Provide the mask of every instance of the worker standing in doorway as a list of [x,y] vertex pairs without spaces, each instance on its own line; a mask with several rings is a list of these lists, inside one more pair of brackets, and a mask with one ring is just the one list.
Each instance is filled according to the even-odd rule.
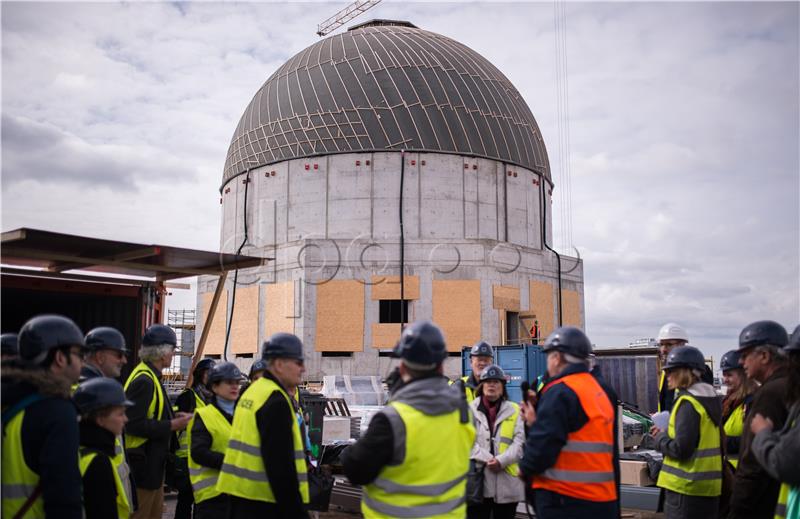
[[532,481],[536,514],[538,519],[617,519],[619,515],[617,487],[615,481],[616,470],[613,453],[615,441],[614,428],[615,410],[608,396],[594,376],[589,373],[588,359],[592,349],[591,342],[581,330],[569,326],[556,329],[546,340],[543,349],[547,356],[547,369],[549,378],[542,391],[535,411],[529,403],[524,403],[526,422],[529,428],[523,456],[519,464],[521,474]]
[[365,518],[464,518],[466,514],[466,476],[469,469],[470,454],[475,438],[473,419],[462,391],[443,376],[443,362],[447,356],[444,337],[440,329],[430,322],[424,321],[411,324],[405,329],[392,354],[400,359],[398,384],[393,385],[388,405],[373,416],[366,432],[358,441],[343,452],[341,458],[345,474],[352,483],[363,485],[362,512]]
[[294,334],[276,333],[262,345],[262,357],[268,362],[264,375],[251,384],[239,400],[233,419],[232,431],[217,484],[217,490],[230,495],[230,517],[237,519],[257,518],[292,519],[308,518],[306,507],[310,501],[306,455],[307,450],[305,425],[297,403],[291,396],[302,381],[304,366],[303,344]]
[[[460,381],[464,388],[464,391],[468,404],[474,400],[477,387],[480,382],[480,377],[484,369],[493,363],[494,355],[493,347],[484,341],[479,341],[471,348],[470,353],[471,374],[461,377]],[[457,381],[451,381],[452,384]]]

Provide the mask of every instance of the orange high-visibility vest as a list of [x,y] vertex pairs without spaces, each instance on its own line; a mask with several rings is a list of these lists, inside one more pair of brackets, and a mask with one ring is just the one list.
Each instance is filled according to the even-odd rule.
[[575,392],[588,419],[587,423],[580,429],[568,434],[566,443],[560,452],[555,464],[544,472],[534,477],[532,487],[536,489],[544,489],[575,498],[596,502],[607,502],[617,499],[613,464],[614,432],[614,409],[606,394],[597,381],[590,373],[577,373],[552,381],[543,388],[543,395],[555,384],[563,383]]

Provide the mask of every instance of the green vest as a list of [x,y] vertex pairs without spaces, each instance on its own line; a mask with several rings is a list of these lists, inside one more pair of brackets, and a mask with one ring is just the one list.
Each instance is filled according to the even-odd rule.
[[[131,510],[125,486],[118,471],[114,465],[113,458],[109,458],[112,463],[112,469],[116,490],[116,496],[117,514],[120,519],[126,519],[130,516]],[[85,449],[81,449],[80,454],[79,463],[80,473],[83,478],[89,466],[96,456],[103,455],[96,451]],[[88,490],[91,491],[91,489],[84,489],[84,491]]]
[[[189,454],[189,447],[188,432],[189,428],[186,429],[178,433],[178,447],[175,453],[177,457],[188,458]],[[201,398],[193,388],[184,390],[193,393],[195,400],[195,412],[206,405],[205,401]],[[173,410],[177,412],[178,411],[177,406],[173,406]]]
[[[519,416],[520,409],[518,404],[509,401],[508,403],[513,407],[514,411],[512,415],[503,420],[499,428],[500,438],[499,454],[503,454],[510,446],[513,443],[514,431],[517,420]],[[516,478],[518,473],[518,464],[514,463],[505,467],[505,471]]]
[[465,423],[461,423],[461,414],[458,409],[446,414],[433,416],[427,415],[407,404],[399,402],[390,402],[383,411],[393,425],[394,441],[397,450],[394,463],[384,467],[373,482],[364,487],[361,509],[365,518],[427,518],[431,519],[458,518],[463,519],[466,514],[466,477],[469,467],[469,457],[475,438],[475,428],[471,418]]
[[[28,497],[32,495],[40,480],[39,475],[32,471],[25,462],[23,454],[21,430],[25,411],[21,411],[7,424],[2,441],[2,517],[12,518],[22,508]],[[29,518],[45,517],[41,493],[34,501],[25,516]]]
[[685,460],[679,460],[665,455],[662,467],[657,482],[658,486],[684,495],[701,496],[721,496],[722,478],[722,463],[719,427],[715,426],[702,404],[692,395],[687,392],[681,392],[674,404],[671,413],[668,428],[668,437],[675,438],[675,419],[680,405],[692,405],[700,417],[699,433],[700,437],[697,448],[691,457]]
[[[723,429],[727,438],[741,438],[744,428],[744,404],[742,403],[733,411],[726,421]],[[739,453],[734,454],[727,454],[727,459],[734,467],[738,467]]]
[[220,470],[198,464],[192,457],[191,444],[191,436],[195,421],[199,416],[212,438],[211,450],[221,454],[225,453],[232,430],[232,426],[219,410],[212,404],[197,408],[187,430],[187,436],[189,448],[189,455],[188,462],[190,478],[193,490],[195,503],[199,503],[217,496],[223,493],[216,488]]
[[[161,387],[159,379],[155,372],[144,362],[142,361],[133,369],[126,382],[124,388],[126,391],[134,379],[140,376],[150,377],[153,385],[153,395],[150,402],[146,416],[147,419],[160,419],[163,413],[164,406],[164,402],[161,397]],[[125,448],[130,449],[139,447],[147,441],[147,438],[127,434],[125,438]]]
[[[261,437],[256,421],[256,413],[276,391],[285,397],[287,404],[294,410],[290,396],[277,384],[269,378],[263,377],[254,382],[241,397],[236,409],[230,438],[217,484],[218,491],[247,499],[272,503],[276,502],[272,489],[267,476],[261,452]],[[300,493],[304,503],[309,503],[309,488],[304,443],[295,411],[291,423],[273,425],[291,427],[293,434],[295,465]]]

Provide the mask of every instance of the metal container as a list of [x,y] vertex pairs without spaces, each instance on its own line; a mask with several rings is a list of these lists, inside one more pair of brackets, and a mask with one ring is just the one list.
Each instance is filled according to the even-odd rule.
[[[546,372],[546,355],[539,346],[527,345],[513,345],[511,346],[494,346],[495,356],[494,362],[500,366],[506,373],[508,380],[506,387],[510,401],[519,402],[523,398],[520,386],[523,380],[535,385],[535,379]],[[472,373],[469,354],[470,349],[466,348],[462,350],[462,373],[467,376]]]
[[636,407],[643,413],[650,413],[655,412],[657,408],[659,375],[658,366],[658,358],[655,352],[643,352],[639,348],[629,353],[630,350],[595,350],[597,364],[603,377],[608,384],[613,387],[622,401]]

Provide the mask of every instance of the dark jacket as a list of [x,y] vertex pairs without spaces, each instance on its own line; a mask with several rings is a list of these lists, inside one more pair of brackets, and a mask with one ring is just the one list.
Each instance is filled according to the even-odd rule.
[[82,479],[84,492],[83,499],[87,519],[118,519],[116,502],[117,492],[114,476],[114,470],[111,460],[115,452],[115,437],[111,432],[92,423],[81,422],[79,427],[81,451],[93,451],[98,453],[89,465]]
[[[261,434],[261,453],[267,476],[277,503],[268,503],[231,496],[231,516],[239,519],[268,517],[278,519],[306,519],[308,515],[300,494],[294,456],[294,444],[292,428],[285,425],[295,421],[295,412],[280,393],[274,392],[255,414],[257,426]],[[263,375],[280,386],[280,382],[267,370]],[[301,436],[305,438],[305,432],[301,429]],[[245,393],[241,398],[247,398]]]
[[[213,442],[213,437],[205,425],[201,416],[196,414],[191,432],[191,445],[190,450],[192,458],[198,464],[218,470],[222,467],[224,456],[224,452],[220,453],[210,450]],[[234,416],[228,414],[217,405],[215,399],[208,405],[213,405],[226,419],[231,424]]]
[[196,407],[196,401],[195,394],[199,395],[203,402],[208,403],[211,397],[209,396],[208,392],[198,385],[196,384],[190,389],[186,389],[177,397],[175,404],[178,411],[182,412],[193,413]]
[[22,454],[26,463],[40,478],[45,513],[47,518],[82,519],[81,480],[78,462],[79,435],[76,408],[70,400],[70,385],[49,375],[49,371],[24,369],[15,361],[11,360],[2,363],[2,406],[4,410],[34,393],[43,394],[46,398],[30,405],[25,409],[21,427],[22,445]]
[[800,438],[800,426],[797,422],[800,418],[800,402],[794,404],[782,430],[762,431],[754,437],[751,446],[751,451],[761,466],[774,478],[795,487],[800,485]]
[[[655,441],[656,450],[674,459],[683,460],[690,459],[698,447],[700,438],[700,414],[697,413],[692,405],[683,404],[678,409],[675,416],[675,437],[671,439],[665,430],[656,436]],[[688,392],[701,404],[713,423],[718,428],[722,427],[722,410],[721,403],[712,386],[701,382],[688,388]],[[683,391],[678,391],[677,396],[681,395]]]
[[[157,490],[163,485],[167,458],[169,454],[174,435],[171,430],[170,421],[173,416],[170,402],[161,382],[158,386],[158,396],[164,403],[161,416],[156,419],[147,418],[147,411],[154,393],[151,378],[141,374],[129,385],[126,391],[127,398],[135,404],[127,409],[128,423],[126,427],[126,435],[140,436],[149,439],[142,446],[127,450],[129,464],[137,487],[150,490]],[[161,381],[161,373],[150,366]]]
[[751,449],[753,437],[750,427],[751,418],[757,413],[772,420],[776,430],[781,430],[789,413],[785,406],[788,377],[786,369],[779,369],[755,391],[752,402],[747,410],[742,438],[740,459],[734,479],[728,519],[772,519],[779,492],[780,484],[768,474],[758,462]]
[[84,362],[80,373],[80,377],[79,382],[81,383],[87,380],[94,378],[104,377],[103,373],[96,367]]

